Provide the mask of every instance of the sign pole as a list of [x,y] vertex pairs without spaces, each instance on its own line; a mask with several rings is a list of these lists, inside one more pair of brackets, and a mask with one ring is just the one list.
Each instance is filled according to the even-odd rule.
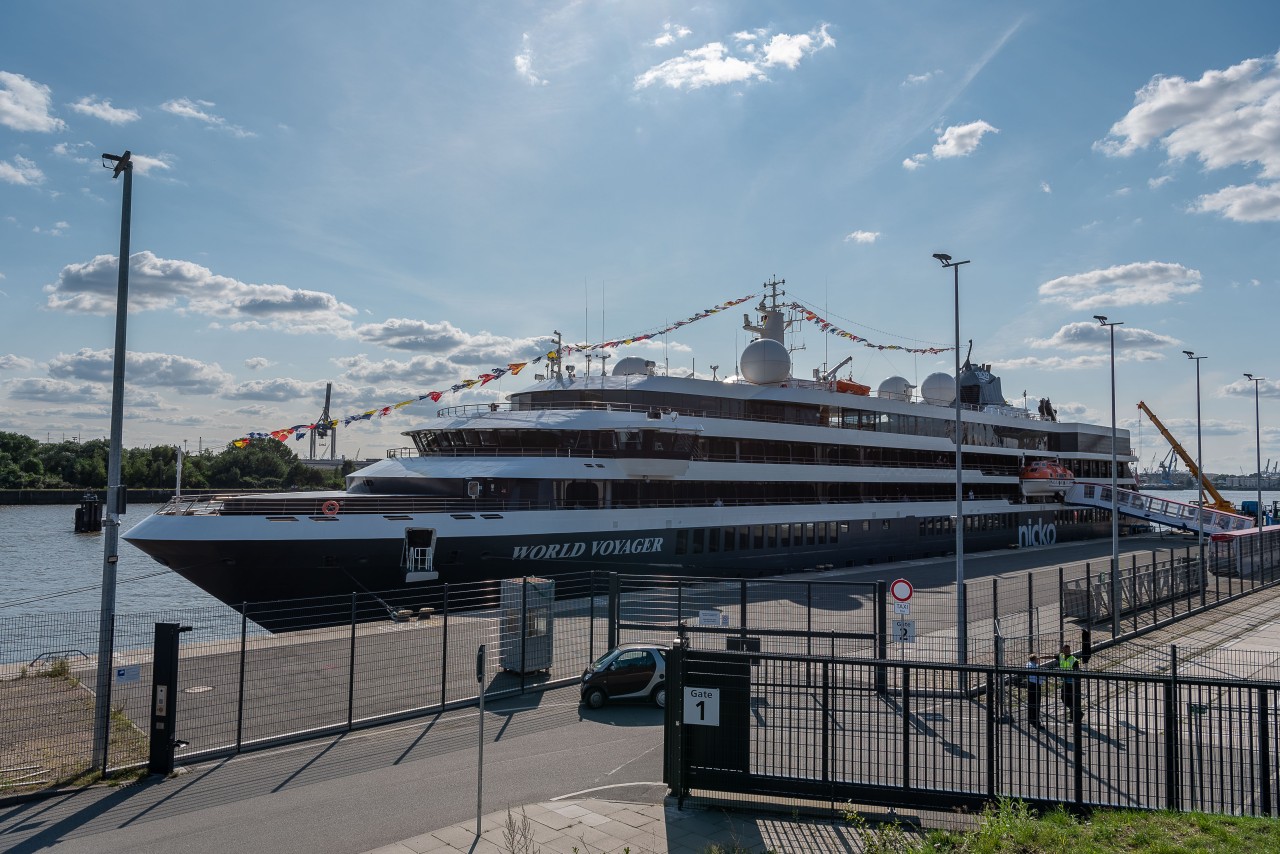
[[476,822],[476,838],[481,836],[482,799],[483,781],[484,729],[485,699],[485,686],[484,681],[486,666],[486,644],[481,644],[478,649],[476,660],[476,678],[479,685],[479,723],[478,730],[479,734],[477,779]]

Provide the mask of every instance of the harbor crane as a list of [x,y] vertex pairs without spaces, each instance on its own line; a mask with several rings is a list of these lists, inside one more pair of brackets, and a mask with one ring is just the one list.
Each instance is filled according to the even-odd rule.
[[1209,480],[1200,470],[1196,463],[1150,408],[1140,400],[1137,405],[1148,417],[1184,463],[1195,479],[1202,485],[1203,489],[1212,498],[1212,509],[1227,512],[1235,512],[1234,505],[1223,497]]

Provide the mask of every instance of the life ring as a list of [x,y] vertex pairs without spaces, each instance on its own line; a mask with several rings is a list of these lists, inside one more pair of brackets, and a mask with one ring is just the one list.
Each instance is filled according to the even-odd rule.
[[327,500],[322,506],[322,511],[325,516],[334,516],[339,512],[340,508],[339,502],[335,500]]

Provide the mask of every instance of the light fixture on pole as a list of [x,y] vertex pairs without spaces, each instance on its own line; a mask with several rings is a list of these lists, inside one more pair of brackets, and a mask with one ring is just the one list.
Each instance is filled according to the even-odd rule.
[[1110,330],[1111,421],[1111,504],[1112,550],[1110,578],[1112,630],[1114,638],[1119,635],[1119,531],[1117,503],[1117,436],[1116,413],[1115,372],[1115,326],[1123,325],[1123,321],[1109,322],[1107,316],[1095,315],[1094,319]]
[[1197,511],[1198,527],[1198,550],[1200,571],[1202,575],[1201,591],[1202,603],[1206,593],[1203,578],[1205,557],[1204,542],[1204,472],[1202,460],[1201,386],[1200,381],[1200,367],[1199,362],[1207,357],[1202,355],[1198,356],[1192,351],[1187,350],[1183,353],[1190,359],[1195,361],[1196,367],[1197,458],[1196,463],[1197,469],[1199,506]]
[[94,721],[93,766],[106,775],[108,762],[112,665],[118,555],[119,518],[124,507],[124,489],[121,478],[123,404],[125,363],[132,177],[131,152],[127,150],[121,155],[102,154],[103,167],[113,169],[113,179],[124,175],[118,271],[109,454],[107,476],[107,503],[103,524],[104,554],[100,608]]
[[954,272],[955,392],[955,479],[956,501],[955,536],[956,566],[957,645],[957,661],[961,664],[967,663],[967,608],[964,575],[964,528],[962,454],[963,435],[961,411],[959,305],[959,266],[970,263],[970,260],[955,262],[949,254],[934,252],[933,257],[939,261],[944,268],[952,268]]
[[1245,372],[1244,376],[1250,381],[1254,383],[1255,389],[1255,437],[1257,454],[1256,458],[1257,470],[1256,482],[1257,488],[1257,526],[1260,533],[1263,526],[1263,514],[1261,480],[1260,423],[1259,394],[1259,384],[1266,380],[1261,377],[1255,377],[1251,374]]

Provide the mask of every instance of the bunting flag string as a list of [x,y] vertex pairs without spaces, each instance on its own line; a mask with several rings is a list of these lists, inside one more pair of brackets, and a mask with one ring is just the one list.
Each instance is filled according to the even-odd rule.
[[573,353],[623,346],[642,342],[668,333],[689,324],[748,301],[757,294],[753,293],[744,297],[719,304],[660,330],[625,338],[591,344],[562,345],[558,350],[554,349],[527,361],[512,363],[461,381],[444,390],[431,391],[411,399],[331,420],[299,425],[266,432],[251,432],[231,442],[234,447],[243,448],[255,440],[272,439],[284,442],[292,435],[298,441],[314,430],[320,437],[340,425],[344,427],[358,421],[368,421],[375,417],[381,418],[412,403],[428,399],[438,403],[444,395],[482,386],[507,374],[518,375],[525,366],[558,361]]
[[825,333],[860,343],[867,347],[883,351],[893,350],[919,354],[937,354],[953,351],[954,347],[939,347],[915,348],[898,345],[891,345],[875,344],[862,337],[840,328],[820,316],[800,303],[793,302],[784,306],[800,312],[804,319],[815,324]]

